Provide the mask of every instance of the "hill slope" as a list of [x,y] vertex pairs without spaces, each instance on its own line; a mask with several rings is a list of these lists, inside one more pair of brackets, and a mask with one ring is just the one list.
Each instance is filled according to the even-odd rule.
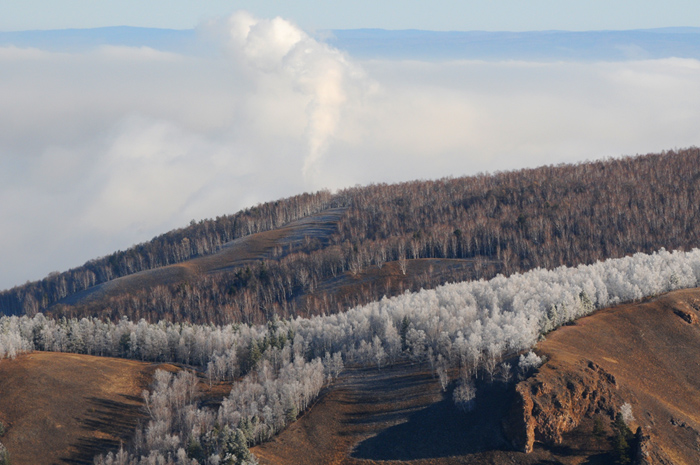
[[[644,445],[651,463],[693,464],[700,462],[700,324],[700,288],[673,292],[647,302],[623,305],[599,311],[551,333],[536,349],[550,360],[532,377],[507,390],[502,384],[480,383],[476,410],[469,414],[460,413],[451,404],[448,394],[442,394],[437,380],[417,365],[402,365],[388,369],[349,370],[306,415],[272,441],[252,449],[265,465],[309,464],[314,463],[369,464],[384,460],[422,464],[551,463],[573,464],[577,463],[604,464],[613,462],[611,418],[625,401],[631,403],[635,418],[632,427],[641,426],[644,434],[651,437]],[[531,453],[512,451],[512,429],[529,427]],[[597,416],[604,421],[604,438],[593,434],[593,419]],[[523,405],[530,406],[526,413],[529,423],[518,425],[514,411],[523,417]],[[595,373],[602,374],[605,379],[599,387],[586,383],[597,380]],[[502,422],[507,422],[509,434],[501,433]],[[600,390],[608,384],[608,399]]]
[[374,368],[349,370],[323,398],[303,417],[271,441],[251,449],[262,465],[312,465],[319,464],[372,465],[380,463],[410,463],[423,465],[575,463],[589,458],[593,455],[607,455],[609,446],[563,452],[550,448],[539,447],[531,454],[510,451],[500,431],[500,421],[505,414],[505,407],[512,394],[501,386],[482,386],[480,406],[470,414],[463,413],[455,408],[449,396],[443,393],[437,380],[425,366],[403,364],[378,371]]
[[8,428],[1,442],[8,448],[13,465],[92,464],[93,455],[108,449],[118,448],[120,443],[127,443],[134,431],[138,421],[143,418],[141,391],[149,386],[155,367],[151,364],[119,359],[72,354],[44,352],[36,352],[0,362],[0,419]]
[[331,236],[337,229],[337,223],[346,209],[337,208],[325,210],[321,213],[313,214],[276,229],[252,234],[227,242],[215,253],[198,257],[176,264],[139,272],[105,282],[68,296],[58,301],[57,305],[82,306],[94,307],[107,305],[109,301],[122,295],[128,295],[146,291],[152,287],[175,285],[187,282],[192,283],[208,275],[230,272],[243,267],[256,267],[261,261],[282,257],[303,246],[311,239],[327,245]]
[[[538,344],[537,349],[550,359],[538,374],[519,387],[519,393],[526,398],[526,414],[532,428],[531,440],[551,441],[587,415],[606,408],[618,411],[622,402],[630,402],[635,419],[631,426],[641,428],[644,435],[651,436],[647,448],[653,463],[700,464],[700,289],[676,291],[641,304],[629,304],[601,311],[579,320],[572,326],[565,326],[550,334],[545,342]],[[603,374],[604,382],[586,383],[594,371]]]
[[[563,265],[570,266],[664,248],[688,250],[700,245],[700,231],[694,226],[700,217],[700,150],[693,148],[683,151],[460,178],[351,188],[336,193],[322,192],[271,202],[233,215],[196,223],[64,273],[54,274],[41,281],[0,292],[0,313],[29,315],[49,309],[56,315],[84,316],[89,314],[118,320],[123,315],[136,319],[228,323],[234,321],[263,322],[274,314],[284,318],[336,312],[410,290],[434,287],[448,281],[464,281]],[[325,230],[319,236],[312,223],[318,220]],[[408,260],[419,260],[423,263],[410,267]],[[384,275],[384,265],[389,265],[389,276]],[[296,231],[289,240],[289,227]]]

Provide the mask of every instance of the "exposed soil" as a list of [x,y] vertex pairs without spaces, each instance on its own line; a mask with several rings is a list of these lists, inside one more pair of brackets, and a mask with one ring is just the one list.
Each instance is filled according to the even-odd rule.
[[7,427],[7,433],[0,439],[10,452],[13,465],[91,464],[95,454],[119,447],[120,442],[126,442],[133,433],[137,423],[143,417],[140,393],[150,382],[155,365],[127,360],[71,354],[44,352],[35,352],[19,356],[14,360],[0,360],[0,419]]
[[[466,414],[453,408],[450,391],[443,393],[426,366],[404,363],[386,368],[354,368],[348,369],[308,412],[271,442],[253,449],[262,464],[364,464],[409,462],[419,464],[612,464],[610,417],[608,411],[571,415],[558,443],[535,443],[532,454],[514,451],[500,430],[515,397],[515,390],[500,383],[480,383],[476,410]],[[600,311],[552,333],[536,349],[551,360],[536,373],[537,382],[560,389],[562,394],[581,391],[557,381],[591,363],[614,378],[615,397],[632,405],[635,418],[632,428],[639,426],[650,439],[651,463],[700,464],[700,288],[675,292],[640,303],[628,304]],[[0,363],[0,420],[10,427],[2,440],[10,450],[14,464],[90,463],[94,454],[116,446],[130,436],[141,414],[139,393],[148,383],[155,366],[131,361],[53,353],[35,353]],[[216,272],[215,264],[229,266],[234,255],[242,259],[277,246],[288,237],[291,242],[302,240],[305,226],[281,238],[279,230],[258,237],[228,258],[211,256],[207,271]],[[380,269],[343,277],[323,285],[341,292],[344,287],[398,277],[397,263],[389,263]],[[417,260],[408,264],[417,272],[435,272],[443,267],[473,265],[465,262]],[[321,218],[316,225],[310,217],[306,222],[322,236],[330,223]],[[603,421],[605,434],[594,436],[592,414]],[[218,386],[207,396],[213,405],[228,386]],[[564,407],[553,401],[552,418]]]

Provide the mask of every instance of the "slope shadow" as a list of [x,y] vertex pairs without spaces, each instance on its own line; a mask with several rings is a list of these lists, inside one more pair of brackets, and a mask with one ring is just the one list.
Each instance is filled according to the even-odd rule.
[[88,398],[90,415],[81,419],[81,426],[86,433],[75,446],[75,451],[68,457],[61,459],[61,463],[77,465],[86,465],[93,464],[94,457],[99,454],[118,449],[121,444],[127,444],[134,432],[137,425],[145,416],[144,412],[140,405],[133,403],[141,401],[138,397],[122,395],[123,399],[132,403],[122,402],[94,397]]
[[359,443],[351,453],[351,457],[359,459],[376,460],[407,460],[430,459],[465,455],[487,451],[500,450],[511,450],[501,431],[501,425],[514,395],[512,386],[507,387],[500,383],[479,383],[477,395],[477,403],[473,412],[465,413],[455,408],[452,398],[452,388],[445,393],[442,400],[427,407],[408,414],[406,422],[386,428],[375,435]]

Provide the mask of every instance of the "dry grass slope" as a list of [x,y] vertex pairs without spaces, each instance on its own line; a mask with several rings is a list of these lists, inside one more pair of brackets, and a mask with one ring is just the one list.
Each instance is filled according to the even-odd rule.
[[[640,304],[629,304],[603,310],[577,321],[576,325],[563,327],[549,335],[546,341],[538,345],[538,349],[549,357],[555,364],[572,365],[581,360],[592,360],[616,378],[621,397],[632,405],[635,418],[634,427],[641,426],[645,434],[649,434],[655,447],[675,463],[688,465],[700,463],[700,323],[700,288],[673,292]],[[547,364],[542,373],[547,375]]]
[[568,464],[586,463],[590,465],[607,463],[596,461],[595,457],[601,455],[608,457],[608,442],[597,443],[584,431],[575,431],[566,437],[572,447],[564,448],[539,447],[531,454],[510,451],[500,432],[500,421],[504,417],[511,393],[499,385],[481,387],[480,403],[475,412],[465,414],[455,409],[448,395],[442,393],[438,382],[424,366],[402,364],[388,369],[349,369],[312,409],[273,440],[252,449],[262,465],[313,465],[317,464],[364,465],[412,463],[416,465],[551,464],[561,463]]
[[134,361],[74,354],[35,352],[10,360],[0,360],[0,419],[9,427],[2,440],[10,452],[13,465],[91,464],[94,454],[120,446],[120,442],[126,442],[133,433],[137,422],[142,416],[140,393],[149,384],[156,366]]
[[[173,286],[188,284],[196,288],[198,280],[206,276],[214,276],[220,278],[222,273],[257,267],[261,260],[279,258],[303,249],[307,241],[312,240],[328,245],[346,208],[335,208],[304,218],[277,229],[253,234],[231,241],[215,254],[196,258],[177,264],[137,273],[112,280],[71,295],[58,302],[59,306],[50,308],[48,313],[55,316],[66,315],[76,317],[88,315],[119,319],[120,314],[104,315],[99,312],[112,307],[109,300],[150,291],[160,286]],[[417,287],[432,288],[436,284],[454,280],[455,275],[480,275],[490,270],[502,270],[502,262],[494,260],[423,258],[406,260],[403,270],[399,261],[385,262],[382,267],[368,266],[354,272],[346,271],[319,281],[314,288],[301,291],[293,299],[300,316],[309,316],[321,313],[319,308],[328,296],[334,296],[338,303],[337,311],[372,300],[370,296],[397,295]],[[193,318],[190,314],[180,314],[180,318]],[[151,316],[151,322],[163,316]],[[226,284],[232,284],[230,276]],[[180,319],[167,316],[176,321]],[[231,322],[225,319],[219,322]]]

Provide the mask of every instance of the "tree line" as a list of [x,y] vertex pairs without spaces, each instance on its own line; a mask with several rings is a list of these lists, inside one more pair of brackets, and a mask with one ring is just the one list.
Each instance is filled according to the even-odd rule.
[[326,190],[311,194],[306,193],[285,199],[259,205],[236,213],[198,222],[192,221],[189,226],[174,230],[156,237],[152,240],[109,255],[89,261],[83,265],[62,273],[54,272],[42,280],[25,284],[0,293],[0,312],[8,315],[17,314],[34,314],[47,308],[67,296],[111,280],[143,271],[183,262],[189,259],[214,253],[231,240],[259,232],[271,230],[333,206],[331,193]]
[[[300,249],[282,249],[259,263],[226,272],[203,275],[186,282],[145,289],[80,306],[56,306],[50,309],[54,316],[96,316],[116,320],[125,315],[132,319],[184,321],[222,324],[232,322],[262,323],[273,317],[288,318],[334,313],[390,296],[452,282],[494,277],[537,268],[568,266],[643,252],[648,253],[661,248],[688,250],[700,244],[700,231],[694,226],[700,218],[700,150],[693,148],[679,151],[458,178],[350,188],[332,194],[324,192],[263,205],[234,216],[238,232],[228,235],[216,233],[218,220],[204,221],[192,228],[209,241],[258,231],[325,208],[342,206],[346,208],[327,244],[310,238]],[[61,275],[0,293],[0,307],[7,314],[30,314],[46,309],[69,289],[84,287]],[[388,265],[401,270],[390,283],[360,279],[368,272]],[[165,234],[160,243],[174,244],[167,250],[176,250],[186,238],[192,244],[201,236],[187,236],[189,228]],[[413,272],[415,260],[430,259],[434,272]],[[340,292],[331,284],[341,278],[358,283]],[[130,249],[129,254],[150,265],[150,260],[140,259],[144,245]],[[59,293],[49,290],[55,281],[64,282]],[[448,266],[447,259],[461,260],[466,266]],[[240,226],[253,217],[261,218],[254,226]],[[292,213],[283,214],[290,203],[297,206]],[[217,247],[201,250],[205,254]],[[76,269],[75,276],[86,270]]]

